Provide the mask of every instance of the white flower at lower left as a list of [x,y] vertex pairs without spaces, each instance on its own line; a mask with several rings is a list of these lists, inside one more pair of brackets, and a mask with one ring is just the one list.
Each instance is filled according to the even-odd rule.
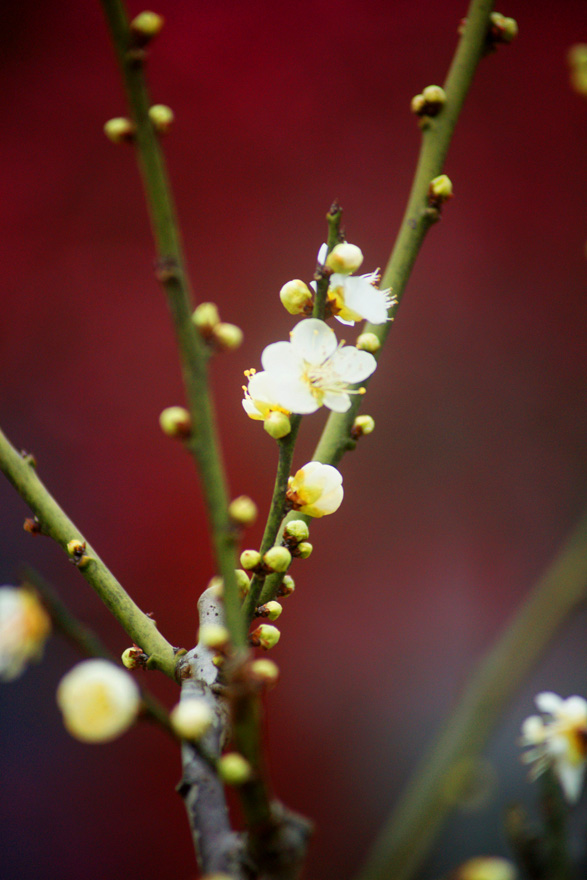
[[139,688],[129,673],[109,661],[101,659],[90,659],[79,663],[62,678],[57,691],[57,703],[63,714],[63,720],[66,728],[73,737],[84,742],[98,743],[111,741],[119,736],[132,726],[136,719],[141,706],[141,697]]

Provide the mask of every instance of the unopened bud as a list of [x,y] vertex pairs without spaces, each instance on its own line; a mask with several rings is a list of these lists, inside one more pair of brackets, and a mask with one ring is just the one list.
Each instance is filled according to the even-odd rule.
[[274,686],[277,682],[279,678],[279,669],[275,663],[270,659],[260,658],[252,662],[250,666],[250,671],[253,677],[259,682],[268,687]]
[[376,334],[369,332],[360,334],[356,341],[356,346],[359,350],[363,350],[372,353],[378,351],[382,344]]
[[368,415],[360,415],[355,418],[351,431],[351,436],[355,439],[363,435],[367,435],[373,432],[375,425],[374,419]]
[[86,548],[86,543],[75,539],[67,543],[67,551],[72,561],[77,567],[81,569],[85,568],[92,559],[93,558],[85,554]]
[[260,606],[256,610],[256,615],[259,617],[263,617],[273,621],[277,620],[281,614],[283,609],[280,603],[276,601],[270,601]]
[[250,780],[252,776],[252,769],[250,764],[243,756],[235,752],[222,755],[218,761],[217,767],[219,775],[224,782],[229,785],[238,786],[243,784]]
[[289,313],[294,315],[311,313],[313,302],[313,294],[309,287],[300,279],[295,279],[286,283],[281,289],[279,294],[282,304]]
[[363,256],[362,252],[358,246],[345,242],[343,242],[336,245],[329,254],[326,260],[326,266],[331,269],[334,273],[346,274],[350,274],[358,269],[361,265],[363,261]]
[[145,656],[139,648],[135,647],[129,647],[121,654],[121,660],[126,669],[133,669],[142,666],[141,658]]
[[286,547],[278,546],[274,546],[267,551],[263,557],[263,561],[268,568],[275,572],[279,572],[279,573],[287,571],[291,563],[291,554]]
[[281,636],[280,632],[277,628],[270,624],[262,624],[250,633],[250,641],[252,646],[256,647],[260,647],[266,650],[273,648],[278,642]]
[[162,411],[159,417],[160,426],[164,434],[170,437],[181,440],[189,438],[191,434],[191,420],[189,412],[185,408],[178,406],[173,406],[167,408]]
[[135,133],[134,125],[131,120],[123,117],[117,117],[109,120],[104,124],[103,130],[108,139],[115,144],[128,143],[133,141]]
[[460,866],[455,873],[455,880],[516,880],[517,872],[513,863],[505,859],[498,857],[477,857],[469,860]]
[[236,569],[235,572],[236,582],[241,598],[244,598],[248,593],[250,589],[250,581],[249,577],[246,572],[242,569]]
[[174,707],[170,714],[171,725],[176,734],[184,739],[197,741],[205,734],[212,724],[214,717],[213,711],[205,700],[198,698],[188,698],[183,700]]
[[491,35],[496,42],[510,43],[518,36],[518,25],[514,18],[507,17],[497,12],[492,12],[490,16],[491,28]]
[[435,85],[430,85],[425,88],[422,93],[422,95],[427,105],[434,104],[440,107],[446,102],[446,93],[442,87]]
[[169,106],[161,104],[157,104],[150,107],[148,113],[149,117],[154,128],[158,133],[163,134],[167,133],[174,121],[174,115],[173,111]]
[[264,421],[264,430],[274,439],[280,439],[290,433],[291,429],[291,425],[289,417],[284,413],[277,410],[272,410]]
[[298,544],[296,550],[296,555],[300,558],[305,559],[309,557],[313,551],[313,545],[309,542],[305,541]]
[[291,538],[297,542],[306,541],[309,537],[309,528],[305,521],[301,520],[292,520],[287,522],[285,527],[284,534],[286,538]]
[[142,47],[152,40],[162,30],[164,23],[163,17],[152,11],[143,11],[136,16],[130,23],[130,29]]
[[424,114],[425,100],[422,94],[417,94],[412,98],[410,106],[411,112],[419,116]]
[[441,204],[449,200],[453,195],[453,187],[450,179],[447,175],[443,174],[436,177],[431,181],[429,189],[429,200],[433,200],[437,204]]
[[289,574],[284,575],[282,583],[279,589],[278,594],[281,598],[285,598],[293,593],[295,589],[295,584],[294,580]]
[[243,495],[234,499],[230,504],[228,510],[230,518],[236,523],[243,526],[248,526],[253,524],[256,520],[258,511],[255,503],[250,497]]
[[244,336],[243,331],[236,325],[224,322],[219,322],[213,329],[212,334],[214,342],[219,349],[223,351],[230,351],[238,349],[242,343]]
[[209,302],[199,303],[192,316],[192,321],[204,337],[211,334],[213,330],[220,321],[218,309],[214,303]]
[[260,565],[262,557],[258,551],[249,549],[242,551],[240,558],[240,562],[243,569],[250,571],[256,568]]
[[220,650],[226,648],[230,638],[228,630],[223,625],[210,623],[204,624],[199,628],[198,642],[208,648],[214,650]]

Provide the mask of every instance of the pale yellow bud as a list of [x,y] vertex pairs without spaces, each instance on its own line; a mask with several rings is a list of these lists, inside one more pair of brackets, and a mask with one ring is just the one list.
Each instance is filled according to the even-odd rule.
[[241,567],[247,571],[255,569],[260,565],[262,557],[258,551],[250,549],[242,551],[240,558]]
[[417,115],[422,115],[424,111],[425,105],[425,100],[422,94],[417,94],[412,98],[410,106],[411,112]]
[[76,566],[81,569],[85,568],[92,559],[92,557],[85,555],[86,545],[85,543],[75,539],[67,543],[67,552]]
[[214,303],[209,302],[199,303],[192,316],[192,320],[195,325],[203,335],[209,335],[220,321],[218,309]]
[[230,637],[227,628],[219,624],[207,623],[199,627],[198,642],[208,648],[214,650],[219,650],[223,649],[228,645]]
[[167,133],[174,121],[174,115],[173,111],[169,106],[161,104],[157,104],[150,107],[148,113],[149,117],[154,128],[158,133],[163,134]]
[[291,429],[291,425],[289,417],[284,413],[276,410],[272,410],[264,421],[264,430],[274,439],[280,439],[290,433]]
[[234,499],[230,504],[228,510],[230,518],[236,523],[243,526],[248,526],[253,524],[257,518],[258,510],[256,505],[250,497],[243,495]]
[[189,438],[191,434],[191,420],[189,412],[183,407],[177,406],[171,406],[163,410],[159,417],[160,426],[164,434],[170,437],[183,440]]
[[292,520],[287,522],[285,528],[284,533],[287,538],[291,538],[298,542],[305,541],[309,538],[309,528],[305,521],[301,520]]
[[279,678],[279,669],[275,663],[270,659],[260,658],[252,662],[250,666],[251,673],[256,680],[268,687],[275,685]]
[[352,436],[356,436],[367,435],[373,432],[375,425],[374,419],[368,415],[360,415],[355,418],[351,432]]
[[510,43],[518,36],[518,25],[514,18],[507,17],[498,12],[492,12],[490,16],[490,21],[492,26],[497,33],[498,42]]
[[381,343],[376,334],[370,332],[359,334],[356,342],[356,346],[359,350],[363,350],[374,354],[381,347]]
[[248,593],[250,589],[250,581],[249,577],[246,572],[242,569],[236,569],[235,572],[237,587],[242,598],[244,598]]
[[141,38],[141,44],[144,45],[160,33],[164,24],[164,18],[155,12],[149,11],[143,11],[136,16],[130,23],[130,27],[133,32]]
[[182,738],[195,741],[199,740],[208,730],[212,724],[214,717],[213,711],[205,700],[198,698],[186,698],[176,705],[170,714],[171,725],[176,734]]
[[125,671],[109,661],[100,659],[90,659],[78,664],[62,678],[57,691],[57,702],[63,714],[64,724],[73,737],[85,742],[106,742],[116,738],[123,733],[134,723],[139,710],[141,701],[139,689],[132,677]]
[[350,274],[358,269],[361,265],[363,261],[363,254],[358,246],[345,242],[343,242],[336,245],[328,255],[325,265],[335,273],[346,274]]
[[135,130],[134,125],[131,120],[123,117],[109,119],[105,124],[103,129],[105,134],[110,141],[117,144],[132,142],[134,138]]
[[281,586],[279,589],[279,596],[284,598],[292,594],[295,590],[295,584],[294,580],[290,575],[286,574],[283,578]]
[[243,331],[236,325],[224,322],[220,322],[214,328],[212,332],[213,338],[218,348],[224,351],[229,351],[236,350],[242,343],[244,336]]
[[291,554],[286,547],[278,546],[274,546],[267,551],[263,557],[263,561],[268,568],[275,572],[286,572],[291,563]]
[[252,776],[252,769],[250,764],[243,756],[235,752],[222,755],[218,762],[217,767],[220,778],[228,785],[238,786],[243,784],[250,780]]
[[258,611],[258,615],[273,621],[277,620],[281,614],[283,609],[280,603],[272,600],[259,607]]
[[513,863],[505,859],[497,857],[477,857],[469,860],[460,866],[456,872],[456,880],[516,880],[517,872]]
[[425,103],[429,105],[432,104],[441,107],[446,101],[446,93],[442,87],[435,85],[430,85],[425,88],[422,93]]
[[313,551],[313,545],[309,542],[305,541],[299,543],[296,549],[296,553],[300,558],[305,559],[309,557]]
[[313,302],[313,293],[307,285],[300,279],[295,279],[286,283],[281,289],[279,294],[281,302],[288,312],[293,315],[304,314],[309,314],[311,310]]
[[260,647],[265,650],[269,650],[277,644],[281,636],[280,632],[277,628],[270,624],[262,624],[250,633],[251,644],[255,647]]
[[429,190],[430,194],[436,201],[441,203],[446,201],[452,197],[453,193],[453,188],[451,180],[447,175],[443,174],[436,177],[431,181]]
[[141,657],[142,653],[137,647],[129,647],[121,654],[121,660],[126,669],[134,669],[140,666],[139,658]]

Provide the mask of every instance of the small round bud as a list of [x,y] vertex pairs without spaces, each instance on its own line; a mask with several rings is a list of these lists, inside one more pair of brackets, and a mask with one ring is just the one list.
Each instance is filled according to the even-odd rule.
[[76,539],[75,539],[68,542],[67,546],[67,550],[68,554],[72,557],[83,554],[86,548],[86,544]]
[[250,780],[252,776],[252,769],[250,764],[243,756],[235,752],[222,755],[218,761],[217,767],[220,778],[228,785],[238,786],[243,784]]
[[143,11],[136,16],[130,23],[130,28],[134,35],[139,38],[140,45],[145,45],[158,35],[162,29],[164,24],[164,18],[156,13],[151,11]]
[[220,576],[216,575],[211,578],[207,585],[207,590],[211,590],[213,594],[216,598],[221,599],[224,597],[224,579]]
[[313,551],[313,545],[309,542],[305,541],[298,544],[296,550],[296,555],[300,558],[304,559],[309,557]]
[[250,581],[249,577],[246,572],[242,569],[236,569],[235,572],[237,587],[239,591],[241,598],[244,598],[248,593],[250,589]]
[[214,650],[220,650],[227,647],[230,638],[228,630],[223,625],[210,623],[211,624],[203,624],[199,629],[198,642],[208,648]]
[[455,873],[455,880],[516,880],[517,872],[512,862],[499,857],[489,857],[483,856],[470,859],[459,867]]
[[250,666],[250,671],[253,677],[265,686],[270,687],[275,685],[279,678],[279,669],[275,663],[270,659],[260,658],[252,662]]
[[295,584],[294,580],[289,574],[284,575],[282,583],[279,589],[278,595],[283,598],[284,598],[292,594],[295,590]]
[[250,571],[256,568],[260,565],[262,557],[258,551],[249,549],[242,551],[240,558],[240,562],[243,569]]
[[212,724],[214,715],[209,705],[205,700],[198,698],[188,698],[183,700],[174,707],[170,714],[171,725],[176,734],[184,739],[197,741],[205,734]]
[[257,517],[258,511],[257,507],[253,500],[247,496],[243,495],[234,499],[230,504],[228,510],[230,518],[239,525],[246,526],[252,525],[255,521]]
[[309,537],[309,526],[302,520],[292,520],[286,523],[284,535],[288,538],[292,538],[297,542],[306,541]]
[[369,332],[360,334],[356,341],[356,346],[359,350],[363,350],[374,354],[381,347],[381,343],[376,334]]
[[289,417],[284,413],[273,409],[269,414],[264,421],[264,430],[274,439],[279,440],[291,432],[291,425]]
[[518,36],[518,25],[514,18],[507,17],[497,12],[492,12],[490,16],[491,30],[491,35],[496,42],[509,43],[513,41]]
[[218,309],[214,303],[209,302],[199,303],[192,316],[192,320],[195,325],[203,336],[209,336],[220,321]]
[[121,654],[121,660],[126,669],[135,669],[141,665],[139,658],[142,656],[142,652],[137,647],[129,647]]
[[295,279],[286,283],[281,289],[279,294],[282,304],[289,313],[294,315],[303,314],[310,314],[313,303],[313,293],[309,287],[300,279]]
[[105,134],[110,141],[117,144],[133,142],[135,131],[134,125],[131,120],[123,117],[109,119],[105,124],[103,129]]
[[351,431],[352,435],[360,436],[372,433],[375,427],[375,421],[370,415],[360,415],[355,418]]
[[264,617],[272,621],[276,621],[281,614],[283,609],[280,603],[272,600],[261,606],[257,610],[257,616]]
[[189,412],[183,407],[177,406],[171,406],[163,410],[159,417],[160,426],[164,434],[173,438],[183,440],[189,438],[191,434],[191,420]]
[[148,113],[149,117],[154,128],[158,133],[163,134],[167,133],[174,121],[174,115],[173,111],[169,106],[161,104],[157,104],[150,107]]
[[268,568],[275,572],[279,572],[279,573],[287,571],[291,563],[291,553],[286,547],[278,546],[274,546],[267,551],[263,557],[263,561]]
[[243,331],[236,325],[224,322],[220,322],[214,328],[212,333],[214,342],[219,349],[223,351],[230,351],[238,349],[242,343],[244,336]]
[[438,106],[439,108],[446,103],[446,93],[442,87],[435,85],[430,85],[423,90],[422,95],[426,104],[429,105],[433,104]]
[[363,254],[358,246],[345,242],[336,245],[329,254],[326,260],[326,266],[331,269],[334,273],[346,274],[350,274],[358,269],[361,265],[363,261]]
[[429,189],[429,198],[433,199],[436,203],[441,204],[450,199],[453,195],[453,187],[450,179],[447,175],[443,174],[436,177],[431,181]]
[[412,98],[410,106],[411,112],[419,116],[424,114],[424,110],[426,102],[422,94],[417,94]]
[[277,644],[281,636],[280,632],[277,628],[270,624],[261,624],[254,630],[250,634],[251,645],[255,647],[260,647],[265,650],[269,650]]

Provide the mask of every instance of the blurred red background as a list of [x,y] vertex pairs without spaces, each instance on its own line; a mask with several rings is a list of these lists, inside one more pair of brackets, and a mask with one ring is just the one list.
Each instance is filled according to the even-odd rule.
[[[446,164],[457,194],[426,242],[363,409],[375,417],[377,430],[344,460],[345,502],[336,515],[313,525],[313,559],[295,564],[297,590],[281,620],[282,639],[275,653],[283,681],[267,699],[267,731],[276,793],[318,823],[305,878],[350,878],[470,671],[550,559],[582,510],[587,488],[585,457],[587,103],[568,89],[567,47],[587,38],[584,1],[511,0],[501,11],[519,20],[520,39],[482,62]],[[101,132],[105,119],[126,112],[121,87],[98,3],[23,1],[3,9],[0,164],[4,180],[0,424],[15,444],[35,452],[41,477],[134,597],[174,645],[193,644],[196,599],[213,572],[197,480],[190,459],[158,430],[159,411],[184,399],[164,298],[152,275],[153,248],[132,149],[112,146]],[[240,409],[242,371],[258,364],[264,345],[287,336],[291,323],[276,294],[290,277],[310,278],[325,231],[324,214],[334,196],[343,203],[348,239],[363,247],[366,271],[385,263],[404,207],[416,158],[419,131],[408,109],[411,96],[445,76],[465,3],[302,0],[283,6],[262,1],[209,3],[160,0],[167,24],[151,53],[149,72],[153,101],[171,104],[178,120],[165,142],[197,298],[217,301],[223,318],[243,327],[243,348],[213,361],[214,383],[232,493],[249,493],[265,510],[273,480],[273,442]],[[88,747],[71,740],[63,729],[54,700],[55,685],[78,657],[56,637],[47,646],[45,661],[2,689],[0,871],[2,878],[82,877],[88,880],[197,876],[182,803],[174,788],[180,773],[178,754],[162,733],[143,724],[109,747]],[[512,797],[533,798],[519,762],[516,736],[537,689],[586,694],[584,613],[565,630],[504,720],[488,755],[500,773],[479,810],[458,814],[421,876],[428,879],[479,852],[506,852],[499,814]],[[27,509],[5,480],[0,483],[0,583],[14,582],[20,563],[30,561],[52,581],[75,612],[119,654],[129,641],[56,546],[21,530]],[[305,419],[295,464],[309,460],[323,417]],[[177,699],[173,684],[152,673],[148,683],[170,706]],[[263,528],[259,522],[245,540],[256,547]]]

